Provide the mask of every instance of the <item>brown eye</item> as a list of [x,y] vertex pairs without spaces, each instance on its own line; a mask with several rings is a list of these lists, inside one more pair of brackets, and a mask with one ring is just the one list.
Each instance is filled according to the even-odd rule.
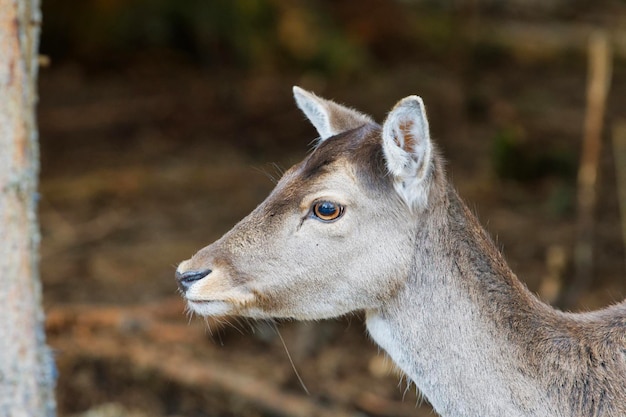
[[335,220],[342,215],[344,210],[343,206],[337,204],[332,202],[326,201],[321,201],[323,202],[318,202],[313,205],[313,215],[319,219],[327,222]]

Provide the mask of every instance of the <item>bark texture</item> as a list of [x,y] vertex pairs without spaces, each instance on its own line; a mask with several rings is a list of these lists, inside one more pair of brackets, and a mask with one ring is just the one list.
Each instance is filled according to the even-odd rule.
[[39,0],[0,0],[0,289],[0,417],[29,416],[51,417],[55,415],[54,388],[54,363],[50,352],[45,343],[38,264],[39,233],[36,214],[39,159],[35,111],[37,98],[36,83],[38,65],[37,54],[41,18]]

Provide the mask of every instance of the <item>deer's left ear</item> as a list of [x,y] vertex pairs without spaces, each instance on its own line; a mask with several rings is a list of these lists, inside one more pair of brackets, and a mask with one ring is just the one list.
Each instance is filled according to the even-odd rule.
[[389,114],[383,126],[382,135],[384,153],[388,170],[393,176],[395,189],[406,202],[411,209],[420,210],[426,206],[430,187],[430,173],[432,169],[433,159],[432,144],[430,138],[429,127],[423,100],[417,96],[409,96],[399,101]]
[[320,142],[340,133],[357,128],[369,123],[373,123],[372,118],[357,111],[334,102],[320,97],[299,87],[294,86],[293,91],[294,97],[298,106],[314,126],[320,135]]

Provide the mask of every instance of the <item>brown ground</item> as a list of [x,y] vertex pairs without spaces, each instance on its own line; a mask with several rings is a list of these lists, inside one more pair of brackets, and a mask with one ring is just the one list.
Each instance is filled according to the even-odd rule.
[[[430,415],[427,406],[417,407],[413,388],[406,390],[368,339],[360,316],[313,324],[283,323],[276,324],[310,394],[304,394],[275,329],[268,324],[231,321],[232,327],[211,322],[212,334],[201,319],[187,317],[176,295],[173,266],[225,232],[265,197],[274,184],[268,177],[304,157],[315,134],[291,102],[290,85],[299,84],[357,107],[381,120],[397,99],[412,93],[422,94],[429,108],[433,133],[449,162],[450,176],[502,247],[515,272],[536,292],[547,274],[546,255],[550,247],[563,250],[570,266],[576,219],[572,208],[575,195],[573,175],[549,174],[521,181],[496,178],[491,157],[493,138],[503,129],[515,130],[530,153],[539,149],[565,150],[577,164],[584,105],[585,66],[562,63],[529,62],[505,64],[468,75],[463,69],[439,64],[390,68],[358,79],[327,84],[313,77],[205,73],[187,68],[152,65],[137,66],[116,74],[89,74],[69,65],[42,72],[40,116],[42,155],[41,193],[42,275],[50,345],[55,349],[60,373],[58,399],[61,417],[106,403],[120,404],[103,408],[114,415],[179,416],[352,415]],[[626,284],[612,154],[605,145],[602,160],[596,244],[595,280],[591,291],[581,294],[577,308],[594,308],[626,297]],[[608,118],[609,122],[626,106],[626,75],[617,67]]]

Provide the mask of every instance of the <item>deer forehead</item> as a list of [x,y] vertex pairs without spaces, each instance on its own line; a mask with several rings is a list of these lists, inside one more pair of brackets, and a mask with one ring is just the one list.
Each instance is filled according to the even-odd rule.
[[308,210],[311,204],[320,199],[339,200],[338,202],[347,203],[354,197],[360,187],[354,164],[345,158],[340,158],[316,169],[315,172],[307,172],[303,169],[297,171],[284,189],[280,190],[272,197],[276,199],[282,199],[286,196],[292,196],[292,203],[299,206],[300,210]]
[[322,143],[305,160],[288,170],[266,201],[267,205],[266,210],[276,214],[287,208],[292,211],[296,206],[305,211],[317,199],[348,199],[345,201],[336,201],[342,203],[348,203],[367,194],[380,195],[382,191],[391,189],[391,184],[384,168],[382,152],[378,138],[378,131],[367,131],[367,129],[357,129],[356,131],[334,137]]

